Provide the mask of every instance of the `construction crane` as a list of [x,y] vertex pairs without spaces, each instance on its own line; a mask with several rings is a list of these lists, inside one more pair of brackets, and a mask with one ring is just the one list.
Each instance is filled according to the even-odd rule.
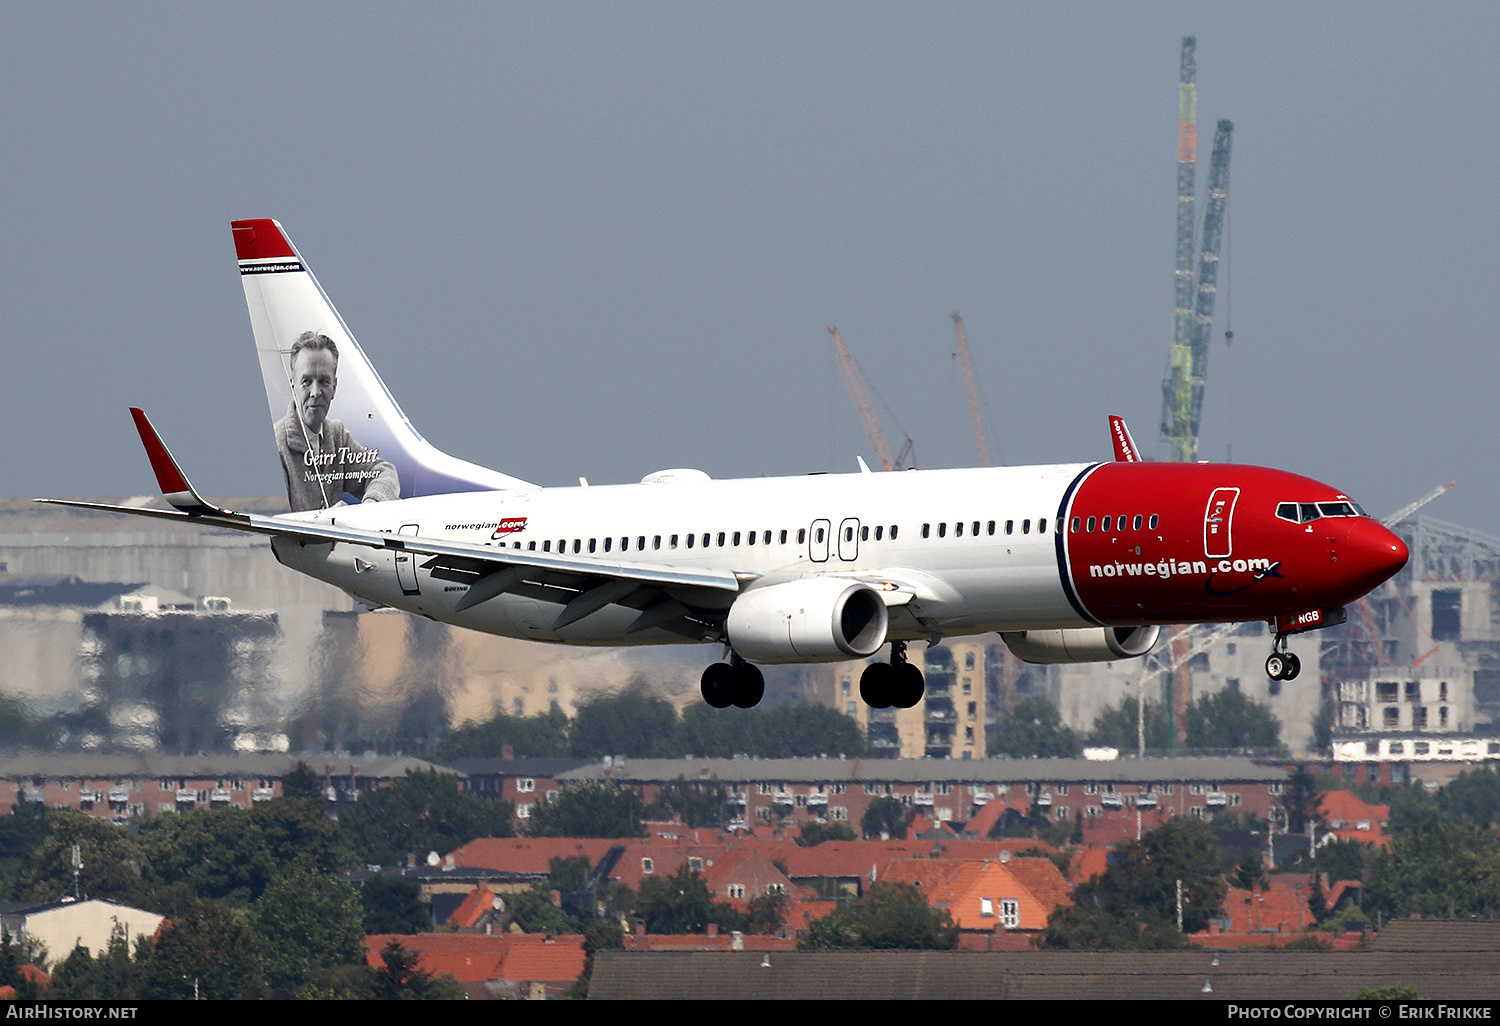
[[1196,110],[1196,38],[1191,36],[1182,40],[1180,64],[1176,236],[1176,263],[1174,273],[1174,329],[1167,376],[1163,384],[1162,434],[1173,442],[1171,460],[1190,462],[1192,457],[1184,455],[1175,440],[1186,435],[1185,426],[1177,421],[1191,409],[1192,356],[1190,341],[1192,325],[1194,232],[1195,228]]
[[866,434],[878,461],[885,471],[900,469],[911,450],[914,440],[908,436],[899,455],[893,458],[886,435],[854,356],[843,339],[837,326],[829,325],[827,329],[832,338],[838,363]]
[[955,359],[959,366],[965,391],[971,428],[975,441],[978,466],[985,467],[991,466],[986,433],[981,407],[981,401],[971,351],[968,344],[962,318],[958,312],[953,312],[951,316],[955,324]]

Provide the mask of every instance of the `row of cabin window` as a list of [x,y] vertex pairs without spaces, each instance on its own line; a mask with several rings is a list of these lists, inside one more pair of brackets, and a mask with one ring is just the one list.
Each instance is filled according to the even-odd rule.
[[[1150,515],[1148,520],[1138,513],[1132,518],[1128,515],[1121,515],[1117,518],[1105,515],[1102,519],[1092,516],[1088,517],[1083,529],[1089,534],[1097,529],[1103,532],[1111,532],[1113,521],[1117,525],[1112,528],[1119,531],[1132,530],[1141,531],[1144,518],[1149,530],[1156,530],[1159,523],[1159,516],[1155,514]],[[1077,534],[1080,530],[1081,518],[1076,516],[1071,519],[1071,532]]]
[[[967,529],[971,536],[978,537],[981,533],[981,522],[976,520],[967,525],[961,521],[953,523],[953,537],[963,537]],[[983,532],[991,536],[996,535],[998,522],[991,519],[985,523]],[[1046,534],[1048,522],[1047,518],[1037,518],[1035,522],[1037,534]],[[1016,527],[1016,520],[1005,520],[1004,525],[1004,535],[1014,535]],[[1021,521],[1021,533],[1028,536],[1032,530],[1032,520],[1028,518]],[[947,537],[948,523],[937,523],[936,528],[938,538]],[[924,539],[931,536],[932,524],[922,524],[921,535]]]
[[[742,545],[756,545],[758,536],[762,545],[773,545],[773,530],[759,532],[706,532],[701,535],[701,547],[707,548],[716,542],[718,547]],[[674,534],[667,538],[668,549],[677,549],[685,537],[685,548],[693,549],[700,536],[693,534],[682,536]],[[774,542],[784,545],[789,542],[790,531],[783,529],[774,533]],[[619,540],[619,552],[631,551],[631,538],[623,535]],[[887,529],[884,524],[874,527],[874,540],[885,540]],[[578,554],[584,551],[585,539],[573,539],[571,551]],[[801,545],[807,542],[807,528],[796,530],[796,544]],[[636,536],[636,551],[645,551],[647,547],[647,536]],[[597,539],[586,539],[587,552],[594,553],[600,551]],[[614,546],[614,537],[607,537],[603,539],[602,552],[611,552]],[[663,536],[658,535],[651,538],[651,549],[660,550],[663,545]],[[568,539],[559,539],[556,550],[559,554],[568,552]],[[871,528],[865,525],[861,529],[861,540],[870,541]],[[553,552],[552,540],[544,540],[541,544],[541,552]],[[888,528],[890,541],[898,538],[898,525],[892,525]],[[821,544],[825,537],[825,529],[820,527],[815,532],[815,540]],[[845,530],[847,541],[852,541],[853,528],[848,526]],[[525,548],[532,551],[537,550],[537,542],[531,540]],[[522,542],[515,541],[512,548],[522,549]]]

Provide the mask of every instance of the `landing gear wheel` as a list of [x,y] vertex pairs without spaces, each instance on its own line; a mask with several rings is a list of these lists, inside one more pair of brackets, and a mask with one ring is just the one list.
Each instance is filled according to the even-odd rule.
[[712,707],[720,709],[725,708],[732,704],[736,691],[735,683],[738,675],[730,664],[721,662],[712,664],[702,674],[700,689],[705,702]]
[[761,671],[754,665],[742,662],[733,668],[737,671],[737,683],[732,700],[733,706],[746,709],[756,707],[763,697],[765,688],[764,677]]
[[1291,653],[1285,653],[1284,658],[1288,664],[1281,679],[1289,681],[1294,679],[1300,674],[1300,661],[1299,657]]
[[904,662],[896,667],[895,690],[892,704],[898,709],[908,709],[917,705],[924,698],[925,686],[923,675],[919,669],[909,663]]
[[1283,653],[1273,652],[1267,659],[1265,666],[1267,676],[1273,680],[1281,680],[1288,679],[1286,675],[1289,668],[1289,656]]
[[863,672],[860,679],[860,695],[865,704],[873,709],[886,709],[892,706],[897,693],[898,683],[898,674],[895,667],[887,663],[871,663]]

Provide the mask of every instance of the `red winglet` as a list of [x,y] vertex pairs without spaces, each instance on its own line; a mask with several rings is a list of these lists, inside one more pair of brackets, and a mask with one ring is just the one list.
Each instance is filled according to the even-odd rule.
[[237,256],[240,261],[296,257],[295,252],[276,221],[268,218],[231,221]]
[[149,458],[160,488],[164,496],[193,492],[191,487],[154,429],[143,410],[136,408],[129,409]]
[[1116,415],[1109,415],[1109,419],[1111,437],[1116,462],[1139,462],[1138,452],[1123,418]]

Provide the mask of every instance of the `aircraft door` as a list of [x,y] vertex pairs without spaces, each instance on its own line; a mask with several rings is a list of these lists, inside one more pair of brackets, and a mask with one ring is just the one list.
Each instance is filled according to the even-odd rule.
[[1220,558],[1232,555],[1232,520],[1240,489],[1226,487],[1215,489],[1210,498],[1205,512],[1204,531],[1204,555],[1209,558]]
[[813,522],[809,534],[809,555],[811,560],[815,562],[825,562],[829,559],[830,544],[829,535],[832,523],[827,519],[818,519]]
[[854,561],[858,556],[860,523],[858,519],[850,518],[842,521],[839,531],[838,540],[838,554],[840,559],[846,561]]
[[[395,563],[397,576],[403,595],[419,595],[420,591],[416,573],[416,568],[413,555],[404,549],[395,551]],[[419,525],[409,524],[401,527],[397,533],[403,536],[414,537],[419,534]]]

